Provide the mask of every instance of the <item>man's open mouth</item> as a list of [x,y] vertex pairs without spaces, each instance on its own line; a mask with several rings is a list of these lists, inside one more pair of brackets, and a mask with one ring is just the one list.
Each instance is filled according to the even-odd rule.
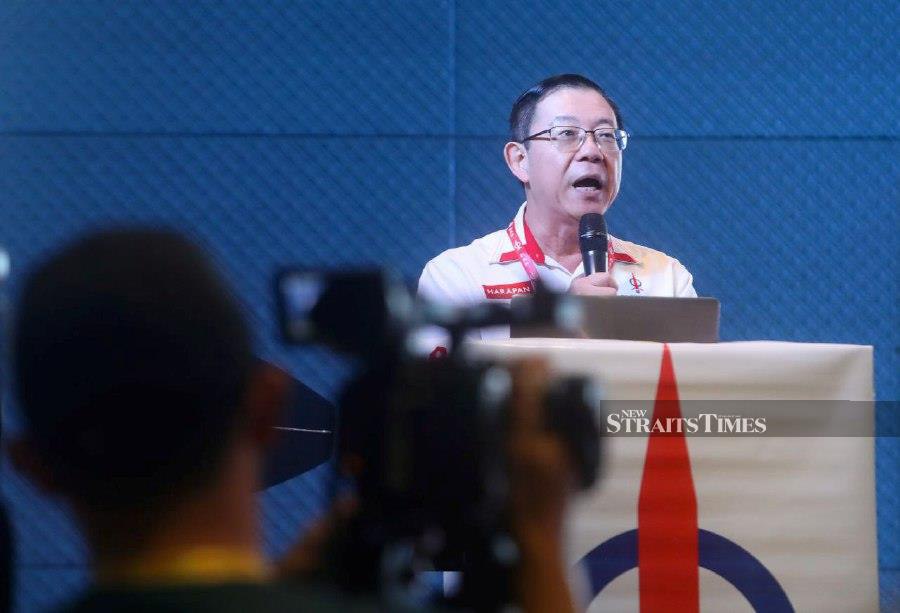
[[588,191],[600,190],[603,186],[603,182],[597,177],[584,177],[579,179],[573,183],[573,187],[579,190]]

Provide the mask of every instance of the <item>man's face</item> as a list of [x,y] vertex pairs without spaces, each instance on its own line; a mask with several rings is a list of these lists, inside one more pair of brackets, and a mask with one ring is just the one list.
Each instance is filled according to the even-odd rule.
[[[617,195],[621,178],[622,154],[619,150],[611,152],[599,148],[589,132],[578,150],[567,152],[559,151],[553,142],[546,140],[529,140],[523,166],[525,183],[529,204],[541,208],[548,208],[560,216],[578,220],[584,214],[590,212],[605,213]],[[582,88],[563,88],[548,95],[538,103],[528,135],[556,126],[575,126],[591,130],[598,128],[618,128],[613,110],[604,97],[594,90]]]

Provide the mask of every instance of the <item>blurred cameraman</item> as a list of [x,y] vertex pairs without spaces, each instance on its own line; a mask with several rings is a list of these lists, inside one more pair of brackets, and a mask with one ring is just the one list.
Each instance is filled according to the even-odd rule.
[[[228,289],[202,252],[178,235],[161,231],[123,230],[95,234],[68,246],[29,276],[17,309],[13,355],[15,387],[27,432],[10,446],[15,465],[48,492],[59,494],[70,504],[90,546],[95,574],[93,587],[66,611],[128,610],[231,611],[344,610],[376,608],[374,599],[364,602],[321,584],[277,581],[314,568],[327,531],[320,531],[274,571],[262,557],[255,491],[259,490],[261,462],[289,388],[286,374],[254,360],[247,325]],[[520,602],[527,611],[564,611],[572,609],[560,551],[562,517],[569,489],[567,460],[559,442],[538,428],[538,405],[545,374],[539,365],[529,364],[515,381],[510,453],[514,531],[523,555],[517,582]]]

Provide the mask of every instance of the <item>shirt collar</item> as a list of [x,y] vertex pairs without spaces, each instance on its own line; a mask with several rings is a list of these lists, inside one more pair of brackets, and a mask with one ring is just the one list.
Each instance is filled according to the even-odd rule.
[[[524,214],[526,203],[522,203],[513,221],[515,229],[519,236],[523,237],[524,249],[536,264],[545,264],[545,256],[524,219]],[[490,261],[491,264],[505,264],[518,261],[518,255],[512,247],[509,237],[503,231],[503,237]],[[622,250],[620,241],[610,234],[608,245],[610,263],[621,262],[629,264],[636,264],[640,263],[632,255]],[[615,248],[618,243],[619,249]]]
[[[516,232],[523,242],[523,246],[525,251],[532,259],[537,264],[545,264],[545,256],[524,219],[524,215],[526,203],[522,203],[513,221]],[[512,244],[507,234],[504,232],[503,237],[490,263],[500,263],[504,264],[518,261],[518,253],[512,248]]]

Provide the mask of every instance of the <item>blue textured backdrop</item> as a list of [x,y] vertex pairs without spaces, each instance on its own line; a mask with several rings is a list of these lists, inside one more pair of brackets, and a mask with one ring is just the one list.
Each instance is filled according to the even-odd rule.
[[[896,2],[869,2],[864,8],[833,1],[780,3],[550,1],[518,3],[476,1],[340,2],[21,2],[0,4],[0,242],[11,252],[15,273],[84,228],[116,221],[143,221],[177,226],[203,242],[229,274],[255,321],[261,352],[284,363],[315,389],[332,397],[343,374],[340,363],[321,351],[286,351],[275,340],[269,275],[280,264],[334,265],[354,259],[391,265],[413,279],[430,256],[506,224],[522,197],[499,157],[509,105],[522,89],[553,72],[581,72],[601,82],[619,102],[634,138],[626,155],[623,190],[608,219],[614,233],[673,253],[693,271],[698,292],[723,300],[723,338],[845,342],[875,345],[878,398],[898,400],[898,201],[900,10]],[[67,514],[3,466],[3,491],[18,527],[18,611],[42,610],[85,584],[84,551]],[[899,503],[900,445],[893,439],[877,442],[878,504],[882,602],[897,601],[900,588]],[[264,501],[267,547],[277,553],[324,502],[323,474],[320,469],[269,490]]]

